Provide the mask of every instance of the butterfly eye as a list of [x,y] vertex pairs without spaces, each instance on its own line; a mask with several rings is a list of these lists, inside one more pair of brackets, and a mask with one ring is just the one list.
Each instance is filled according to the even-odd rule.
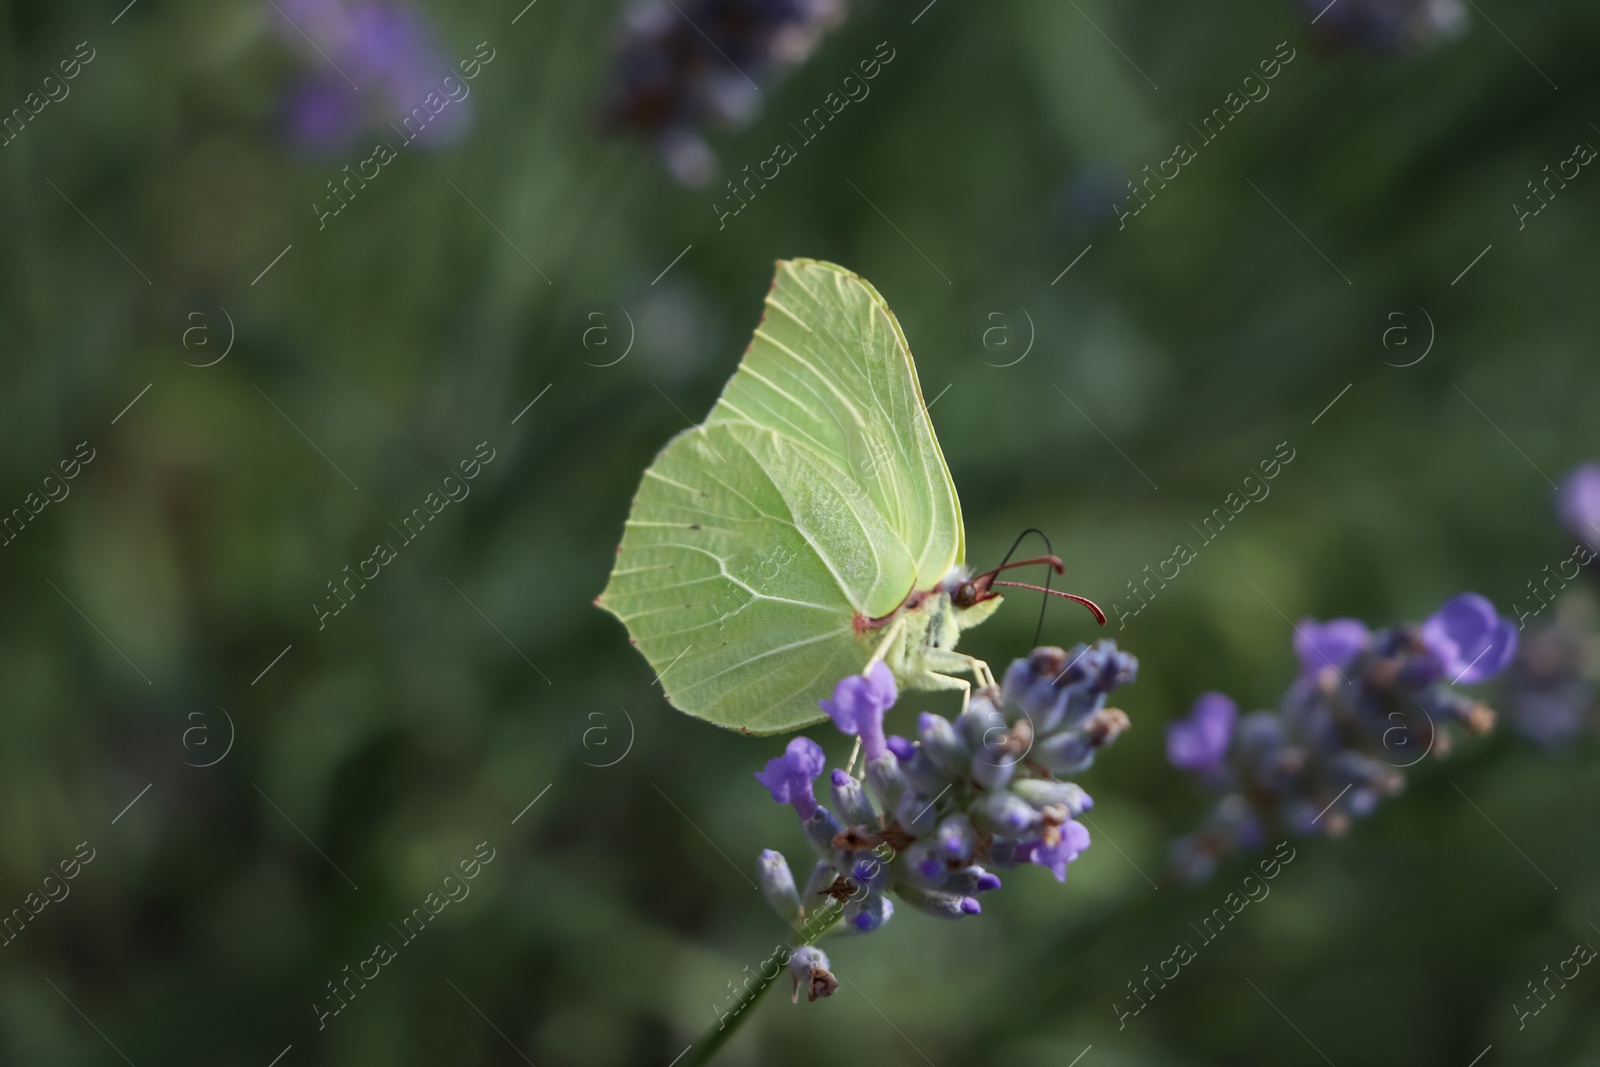
[[963,609],[972,607],[977,601],[977,590],[972,582],[965,582],[957,588],[952,600],[955,606]]

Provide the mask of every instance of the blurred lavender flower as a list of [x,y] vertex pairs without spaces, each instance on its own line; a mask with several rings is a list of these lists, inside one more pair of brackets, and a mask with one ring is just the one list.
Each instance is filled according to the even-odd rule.
[[1561,521],[1568,531],[1592,547],[1600,548],[1600,464],[1586,463],[1569,472],[1563,480],[1558,493],[1558,510]]
[[1533,627],[1524,636],[1507,678],[1507,711],[1514,730],[1548,749],[1562,749],[1596,728],[1597,685],[1600,681],[1600,612],[1590,591],[1577,589],[1564,594],[1557,603],[1552,624]]
[[[1600,550],[1600,465],[1592,462],[1580,465],[1564,476],[1555,501],[1561,524],[1581,542],[1553,574],[1548,566],[1542,588],[1551,595],[1554,611],[1550,616],[1541,614],[1549,605],[1536,589],[1537,606],[1520,614],[1522,626],[1534,615],[1541,619],[1525,630],[1506,682],[1507,710],[1514,730],[1549,750],[1563,748],[1600,727],[1600,606],[1592,588],[1568,588],[1568,583],[1578,581],[1583,573],[1596,578],[1595,556]],[[1558,590],[1551,590],[1550,581],[1558,582]]]
[[[1033,863],[1065,882],[1068,865],[1090,846],[1090,832],[1074,818],[1093,806],[1082,788],[1053,775],[1083,771],[1129,725],[1126,714],[1105,704],[1108,693],[1136,678],[1138,661],[1108,640],[1070,651],[1044,646],[1009,667],[1001,688],[978,691],[955,721],[924,712],[918,719],[917,740],[882,736],[882,717],[898,696],[891,673],[881,663],[838,683],[833,699],[820,702],[843,733],[860,737],[866,759],[863,779],[837,769],[830,775],[831,810],[814,803],[811,785],[824,766],[819,745],[798,737],[757,776],[778,802],[794,803],[817,862],[799,897],[800,918],[829,898],[842,904],[843,924],[852,933],[876,931],[893,916],[894,900],[936,916],[955,919],[982,913],[978,895],[1002,885],[994,870]],[[780,854],[767,849],[756,864],[764,893],[785,920],[794,923],[790,867]],[[837,984],[820,953],[802,961],[798,951],[790,965],[797,992],[803,984],[811,998],[830,995]]]
[[769,86],[808,58],[825,32],[844,19],[846,0],[634,0],[622,19],[615,48],[613,83],[603,110],[603,123],[613,130],[631,130],[654,137],[667,168],[681,184],[698,187],[709,183],[716,170],[716,156],[702,135],[706,128],[744,127],[758,115],[763,102],[762,86]]
[[1298,6],[1315,32],[1332,45],[1358,51],[1391,54],[1419,51],[1464,34],[1468,23],[1467,9],[1462,0],[1298,0]]
[[[278,0],[266,14],[285,43],[302,52],[308,73],[287,89],[280,109],[286,138],[299,151],[322,157],[350,148],[369,129],[387,130],[420,107],[428,118],[415,142],[424,147],[443,147],[459,139],[470,126],[471,112],[462,78],[438,49],[432,27],[425,16],[400,0]],[[423,107],[429,93],[448,104],[437,110]],[[458,97],[443,85],[446,77],[460,87]]]
[[1177,841],[1172,864],[1180,877],[1194,882],[1210,876],[1220,856],[1289,835],[1341,836],[1355,819],[1371,814],[1383,797],[1397,795],[1405,786],[1404,770],[1430,754],[1445,755],[1450,739],[1443,726],[1454,721],[1477,735],[1493,728],[1494,712],[1450,686],[1483,682],[1507,668],[1517,647],[1517,630],[1481,595],[1467,593],[1451,598],[1421,625],[1404,624],[1373,632],[1355,620],[1303,621],[1296,627],[1295,648],[1303,670],[1285,694],[1278,712],[1256,711],[1235,720],[1233,703],[1215,692],[1202,695],[1188,719],[1169,726],[1168,751],[1172,765],[1196,773],[1202,785],[1223,796],[1199,831]]
[[1223,693],[1213,691],[1201,695],[1192,707],[1189,718],[1169,724],[1167,735],[1167,753],[1169,762],[1178,769],[1193,771],[1207,771],[1219,768],[1228,750],[1238,712],[1237,704]]
[[1302,619],[1296,628],[1293,647],[1302,667],[1303,675],[1315,675],[1329,665],[1340,671],[1370,642],[1370,632],[1364,623],[1353,619],[1335,619],[1324,623],[1309,619]]
[[1422,641],[1438,661],[1444,674],[1451,678],[1451,684],[1476,684],[1497,674],[1509,665],[1517,645],[1517,630],[1510,619],[1501,618],[1491,602],[1476,593],[1463,593],[1449,600],[1422,624]]

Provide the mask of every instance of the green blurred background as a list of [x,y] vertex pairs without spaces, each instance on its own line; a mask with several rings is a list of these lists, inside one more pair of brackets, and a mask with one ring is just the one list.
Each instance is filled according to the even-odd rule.
[[[308,207],[353,153],[311,160],[284,148],[276,119],[280,87],[309,61],[282,37],[267,3],[4,4],[0,88],[10,109],[85,38],[97,57],[0,155],[0,507],[18,506],[84,440],[96,457],[0,554],[0,910],[18,906],[84,840],[96,857],[0,954],[0,1062],[30,1064],[663,1064],[682,1052],[782,932],[744,874],[760,848],[801,849],[794,821],[750,779],[779,743],[727,734],[672,712],[616,622],[594,608],[639,472],[668,437],[707,411],[752,330],[777,257],[830,258],[873,280],[906,328],[932,414],[967,513],[970,560],[994,562],[1023,527],[1043,526],[1069,564],[1068,587],[1109,605],[1284,440],[1297,458],[1116,640],[1142,658],[1140,681],[1119,696],[1135,727],[1086,777],[1099,836],[1063,888],[1037,869],[1013,872],[979,919],[949,926],[908,911],[878,935],[829,946],[842,994],[797,1008],[773,996],[724,1053],[725,1063],[1055,1064],[1202,1064],[1435,1064],[1600,1062],[1600,978],[1586,972],[1520,1032],[1512,1003],[1582,938],[1600,944],[1599,780],[1592,743],[1552,756],[1506,734],[1463,744],[1344,841],[1304,843],[1271,892],[1120,1032],[1112,1004],[1244,876],[1243,857],[1201,889],[1155,888],[1169,840],[1197,824],[1210,801],[1164,764],[1162,730],[1205,688],[1270,708],[1295,671],[1286,616],[1418,619],[1463,588],[1508,605],[1571,546],[1552,519],[1550,478],[1600,449],[1592,421],[1600,179],[1584,173],[1522,231],[1506,205],[1593,129],[1600,11],[1577,0],[1476,10],[1466,36],[1414,57],[1380,58],[1319,47],[1290,3],[1152,0],[861,2],[746,129],[709,138],[731,170],[757,160],[882,40],[896,60],[744,213],[717,231],[712,192],[676,185],[646,145],[597,132],[617,4],[549,0],[426,4],[449,58],[489,40],[497,57],[474,82],[472,127],[453,146],[403,154],[322,232]],[[1298,58],[1148,209],[1120,232],[1104,205],[1287,39]],[[484,840],[496,854],[470,888],[320,1032],[312,1004]],[[484,440],[496,458],[343,612],[319,630],[312,604]],[[1028,648],[1037,607],[1021,596],[963,647],[1000,665]],[[1086,615],[1052,606],[1045,642],[1090,639]]]

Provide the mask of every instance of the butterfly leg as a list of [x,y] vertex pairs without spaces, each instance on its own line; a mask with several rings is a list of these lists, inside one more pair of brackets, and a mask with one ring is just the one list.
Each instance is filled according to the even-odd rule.
[[875,663],[882,661],[890,650],[897,639],[901,637],[905,627],[907,616],[902,615],[891,623],[883,639],[866,666],[863,670],[863,674]]
[[980,688],[997,687],[995,678],[986,662],[962,653],[942,649],[930,651],[928,657],[930,668],[942,672],[961,672],[970,673]]
[[961,713],[965,713],[969,705],[972,687],[970,682],[965,679],[932,671],[928,671],[925,677],[930,680],[934,681],[938,689],[959,689],[963,693],[961,709]]

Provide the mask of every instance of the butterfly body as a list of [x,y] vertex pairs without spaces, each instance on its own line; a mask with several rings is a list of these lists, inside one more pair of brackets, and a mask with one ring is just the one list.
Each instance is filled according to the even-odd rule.
[[1000,597],[990,598],[967,608],[956,607],[949,590],[941,586],[927,594],[915,608],[907,608],[903,630],[882,655],[887,668],[894,671],[894,680],[901,689],[966,689],[966,681],[953,676],[974,670],[974,658],[955,651],[955,645],[962,635],[962,630],[969,630],[1000,609]]

